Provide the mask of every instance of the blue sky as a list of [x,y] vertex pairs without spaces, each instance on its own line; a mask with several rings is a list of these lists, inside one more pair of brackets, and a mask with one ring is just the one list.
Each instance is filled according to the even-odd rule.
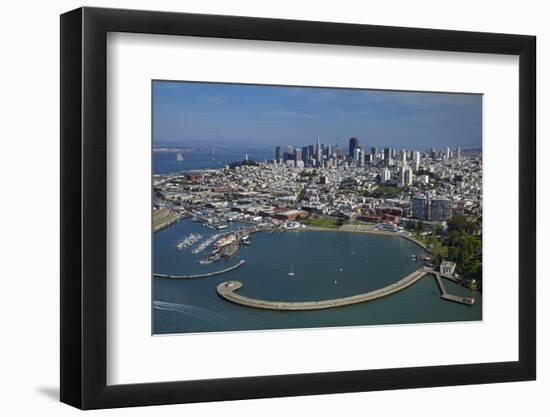
[[369,146],[420,149],[450,147],[481,148],[482,124],[482,96],[467,94],[425,93],[372,90],[269,86],[233,84],[153,81],[153,134],[155,143],[194,144],[230,144],[266,146],[314,144],[318,135],[322,143],[339,144],[345,148],[350,137],[358,137],[361,145]]

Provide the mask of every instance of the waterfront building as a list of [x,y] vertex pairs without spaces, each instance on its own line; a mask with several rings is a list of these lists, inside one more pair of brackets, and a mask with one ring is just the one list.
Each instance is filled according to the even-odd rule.
[[452,203],[451,199],[442,197],[436,197],[431,200],[431,220],[442,221],[446,221],[451,217],[452,209]]
[[451,261],[443,260],[440,265],[440,273],[450,275],[454,274],[455,269],[456,267],[456,263]]
[[354,156],[355,149],[359,148],[359,141],[358,139],[353,137],[354,138],[350,138],[349,143],[349,156],[353,158]]
[[414,196],[411,200],[411,211],[412,217],[423,220],[427,220],[429,217],[429,206],[427,197],[423,196]]

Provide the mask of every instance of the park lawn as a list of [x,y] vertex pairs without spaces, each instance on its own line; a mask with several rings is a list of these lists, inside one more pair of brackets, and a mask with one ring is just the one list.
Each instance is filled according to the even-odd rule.
[[343,222],[339,219],[322,217],[317,217],[311,218],[312,217],[302,220],[303,224],[311,226],[327,228],[337,228],[341,226]]

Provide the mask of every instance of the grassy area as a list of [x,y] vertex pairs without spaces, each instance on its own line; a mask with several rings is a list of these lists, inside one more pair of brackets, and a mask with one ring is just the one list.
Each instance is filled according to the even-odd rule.
[[395,198],[401,195],[403,189],[395,186],[391,186],[379,185],[375,190],[371,191],[365,191],[363,195],[367,197],[382,198]]
[[336,228],[340,227],[344,222],[340,219],[324,217],[311,217],[303,220],[301,222],[306,225],[311,226],[327,228]]

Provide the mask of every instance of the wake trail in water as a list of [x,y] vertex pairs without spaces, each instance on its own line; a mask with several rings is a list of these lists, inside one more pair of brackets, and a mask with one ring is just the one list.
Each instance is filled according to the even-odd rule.
[[154,309],[159,310],[166,311],[177,312],[196,319],[211,321],[216,321],[227,322],[228,320],[225,316],[207,309],[191,305],[172,303],[154,300],[153,305]]

